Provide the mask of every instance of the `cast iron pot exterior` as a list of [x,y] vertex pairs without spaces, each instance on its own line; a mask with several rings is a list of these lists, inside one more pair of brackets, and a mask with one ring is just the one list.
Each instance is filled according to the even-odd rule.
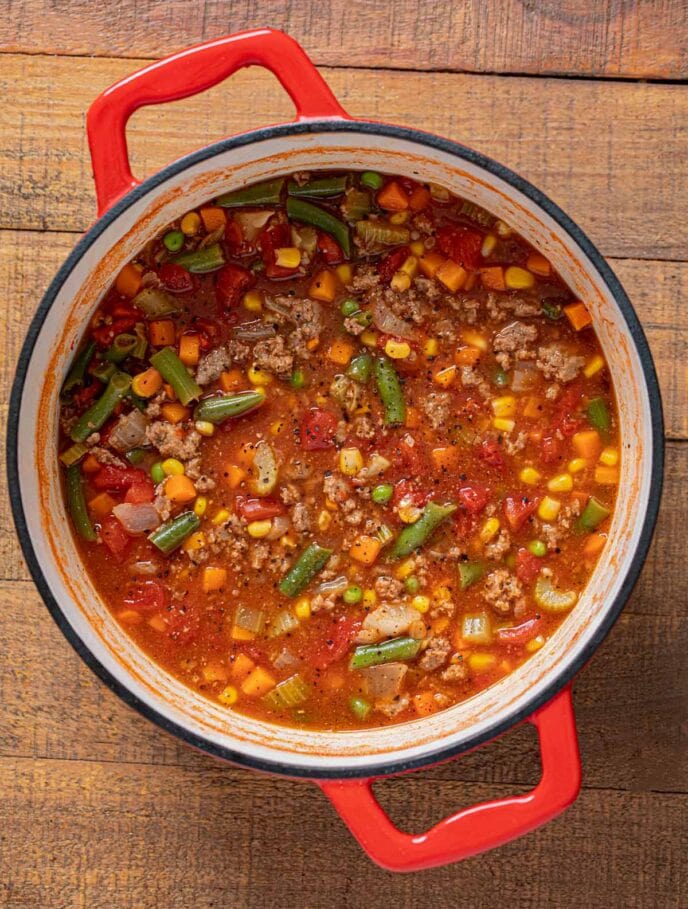
[[[459,144],[421,131],[349,118],[299,46],[283,33],[263,29],[204,43],[145,68],[105,91],[89,110],[88,127],[100,217],[75,248],[52,282],[31,324],[20,357],[11,398],[8,433],[8,477],[15,523],[31,574],[55,620],[82,658],[120,697],[163,728],[200,749],[242,766],[291,777],[306,777],[319,784],[372,859],[390,870],[409,871],[455,861],[508,841],[548,821],[574,800],[580,788],[580,766],[569,682],[610,630],[632,589],[647,552],[659,506],[663,458],[663,429],[660,395],[650,352],[637,316],[616,277],[588,238],[556,205],[514,172]],[[466,702],[429,717],[378,730],[336,733],[289,729],[263,723],[219,707],[174,680],[137,649],[108,612],[83,569],[65,515],[56,449],[60,387],[88,319],[123,264],[170,221],[220,192],[280,174],[324,168],[389,171],[440,183],[501,216],[547,256],[572,288],[590,307],[617,391],[623,443],[620,490],[608,544],[580,601],[552,638],[523,667]],[[298,120],[232,137],[180,159],[139,185],[129,170],[125,133],[127,118],[140,106],[187,97],[214,85],[239,68],[256,63],[276,74],[296,105]],[[377,803],[370,786],[373,779],[446,760],[490,740],[525,719],[535,725],[539,734],[543,773],[532,792],[467,808],[417,836],[398,831]]]

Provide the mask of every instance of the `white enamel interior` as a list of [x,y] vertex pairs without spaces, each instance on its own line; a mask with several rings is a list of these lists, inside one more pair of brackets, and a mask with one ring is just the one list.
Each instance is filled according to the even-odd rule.
[[[130,206],[113,221],[73,267],[46,316],[31,357],[22,400],[18,439],[21,494],[31,539],[47,582],[68,623],[97,660],[141,701],[203,743],[229,750],[255,761],[279,762],[287,771],[374,772],[376,768],[427,758],[450,746],[458,751],[466,739],[485,734],[527,710],[534,697],[579,657],[598,630],[634,558],[648,499],[652,454],[649,401],[641,363],[622,316],[602,278],[574,241],[547,215],[515,188],[460,158],[407,139],[364,133],[330,131],[269,138],[219,153],[187,168]],[[609,544],[583,597],[555,635],[526,665],[470,700],[430,717],[383,729],[339,733],[313,732],[277,727],[250,719],[214,704],[181,685],[140,652],[114,620],[92,586],[75,551],[64,510],[54,446],[57,434],[58,390],[88,316],[122,264],[159,230],[186,210],[218,193],[280,173],[316,168],[377,169],[434,181],[498,214],[547,255],[577,294],[588,303],[616,385],[624,441],[621,488]],[[55,377],[46,391],[46,363]]]

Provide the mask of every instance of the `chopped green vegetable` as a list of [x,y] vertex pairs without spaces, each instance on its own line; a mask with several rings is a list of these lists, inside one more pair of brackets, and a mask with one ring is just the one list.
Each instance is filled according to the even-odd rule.
[[88,447],[82,442],[76,442],[60,455],[60,460],[64,466],[69,467],[79,462],[88,452]]
[[361,309],[360,301],[350,298],[343,301],[340,308],[343,316],[349,317],[360,311]]
[[492,628],[490,616],[484,612],[464,615],[462,622],[461,637],[467,642],[475,644],[488,644],[493,640]]
[[343,594],[343,599],[346,604],[351,605],[357,604],[362,600],[363,592],[360,586],[356,585],[351,585],[346,588]]
[[305,370],[299,366],[298,368],[294,369],[291,376],[290,381],[292,388],[297,389],[301,389],[305,387],[307,383],[307,378]]
[[362,697],[354,696],[349,699],[349,707],[353,714],[360,720],[365,720],[369,714],[372,708],[371,704]]
[[375,485],[371,493],[371,498],[374,503],[381,505],[387,504],[392,498],[394,491],[392,484],[386,483]]
[[388,525],[384,524],[380,524],[377,530],[376,536],[380,542],[383,546],[387,545],[393,539],[394,535],[393,531]]
[[103,361],[92,367],[91,372],[94,377],[104,384],[107,384],[117,370],[115,364],[107,361]]
[[150,469],[150,474],[151,478],[155,485],[162,483],[165,479],[165,474],[162,465],[162,463],[158,461],[153,464]]
[[539,540],[531,540],[527,545],[528,550],[534,555],[538,557],[544,557],[547,552],[547,546],[543,541]]
[[485,567],[479,562],[464,561],[466,562],[460,562],[458,566],[461,590],[465,590],[481,579],[485,573]]
[[174,300],[172,296],[160,288],[154,287],[146,287],[139,292],[133,300],[132,303],[138,308],[150,319],[158,319],[176,312],[180,309],[179,304]]
[[368,353],[362,353],[351,360],[346,372],[347,376],[360,384],[366,384],[370,379],[372,372],[373,363],[372,358]]
[[194,413],[194,419],[198,421],[205,421],[216,424],[223,422],[227,419],[245,414],[263,404],[266,397],[265,392],[261,389],[242,391],[243,392],[218,394],[204,399],[196,406]]
[[266,618],[266,614],[264,610],[248,605],[238,605],[233,623],[238,627],[255,634],[261,634],[265,626]]
[[590,400],[586,410],[588,419],[591,425],[599,431],[604,437],[608,436],[611,425],[611,418],[604,398],[597,397]]
[[333,236],[348,259],[351,253],[351,244],[349,230],[346,224],[324,209],[305,200],[289,197],[286,204],[287,215],[289,219],[313,226]]
[[356,647],[350,662],[350,669],[355,670],[384,663],[414,659],[420,651],[421,641],[410,637],[401,637],[374,644],[366,644]]
[[69,372],[62,387],[62,394],[66,395],[75,388],[83,384],[86,372],[96,350],[96,346],[95,342],[91,342],[82,349],[73,361]]
[[479,206],[467,200],[464,200],[458,213],[484,228],[488,229],[495,223],[495,217]]
[[509,382],[509,377],[507,372],[500,368],[496,369],[493,375],[493,381],[496,386],[500,387],[504,387],[508,386]]
[[374,371],[378,392],[382,401],[384,409],[384,422],[386,426],[404,425],[406,415],[406,410],[401,383],[394,367],[389,359],[385,357],[380,357],[375,360]]
[[144,458],[146,453],[145,449],[141,448],[134,448],[127,452],[125,456],[129,462],[133,465],[137,465],[141,463]]
[[206,247],[184,253],[176,257],[172,261],[176,264],[182,266],[192,273],[197,273],[201,274],[215,271],[222,267],[225,263],[225,258],[220,244],[216,243]]
[[361,220],[356,222],[355,229],[357,234],[363,245],[368,251],[372,251],[380,247],[402,245],[407,244],[410,239],[410,233],[407,228],[380,221]]
[[352,187],[346,193],[341,205],[342,214],[345,219],[350,222],[358,221],[368,215],[372,207],[369,193]]
[[89,517],[83,490],[81,470],[77,464],[73,464],[67,468],[66,477],[66,489],[69,512],[75,527],[80,537],[89,542],[94,542],[96,538],[96,533]]
[[420,589],[420,582],[418,578],[414,576],[409,576],[404,581],[404,587],[407,593],[411,595],[417,594]]
[[289,633],[299,627],[299,621],[291,610],[287,608],[277,612],[272,621],[269,628],[268,637],[273,638]]
[[335,196],[343,193],[346,187],[347,176],[339,176],[337,177],[315,178],[302,185],[293,180],[288,181],[287,191],[289,196],[296,197],[314,197],[314,198]]
[[148,539],[164,554],[168,554],[178,548],[190,534],[198,530],[200,523],[199,517],[192,511],[187,511],[164,523],[149,535]]
[[431,500],[426,506],[420,518],[414,523],[405,526],[398,536],[390,555],[392,559],[404,558],[423,545],[428,541],[440,524],[456,510],[457,506],[451,503],[442,506]]
[[586,533],[591,532],[611,514],[611,510],[596,498],[591,496],[586,505],[576,524],[576,531],[579,533]]
[[166,382],[172,386],[180,402],[185,406],[191,401],[199,398],[202,394],[202,390],[188,371],[187,367],[182,362],[174,349],[170,347],[166,347],[155,353],[150,359],[151,364],[156,368]]
[[279,584],[279,592],[289,597],[297,596],[322,569],[332,554],[332,550],[321,546],[316,543],[312,543],[304,550],[295,563]]
[[377,191],[383,186],[384,182],[383,178],[379,173],[368,171],[361,174],[361,184],[373,190]]
[[179,252],[183,247],[185,238],[183,232],[180,230],[173,230],[166,233],[163,238],[163,245],[171,252]]
[[136,335],[128,333],[122,333],[115,337],[111,346],[105,353],[105,359],[112,363],[119,363],[131,355],[137,346],[138,340]]
[[93,433],[100,429],[111,415],[117,405],[129,391],[131,384],[131,377],[126,373],[119,371],[115,371],[100,398],[83,413],[72,429],[70,436],[74,442],[83,442]]
[[563,591],[555,587],[551,578],[540,575],[535,583],[534,596],[537,603],[544,611],[552,613],[564,612],[570,610],[575,604],[578,598],[577,592],[573,590]]
[[562,317],[563,311],[561,305],[546,300],[541,303],[542,314],[551,321],[555,321]]
[[284,183],[284,178],[277,178],[259,184],[224,194],[217,198],[216,204],[222,207],[229,208],[249,206],[275,205],[279,204]]
[[269,707],[275,710],[281,710],[295,707],[307,700],[310,692],[309,687],[298,673],[293,676],[279,683],[269,692],[263,696],[263,702]]

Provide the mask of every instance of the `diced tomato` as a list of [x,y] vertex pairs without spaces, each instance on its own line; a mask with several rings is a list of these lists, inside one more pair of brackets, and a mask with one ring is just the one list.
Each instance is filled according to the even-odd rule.
[[516,572],[518,579],[527,584],[532,582],[539,573],[542,566],[542,559],[537,557],[526,548],[519,548],[516,555]]
[[438,229],[436,236],[436,244],[438,249],[455,262],[467,269],[476,269],[480,263],[483,235],[479,232],[466,227],[456,226],[445,226]]
[[186,601],[172,606],[165,614],[168,626],[168,635],[172,640],[181,645],[186,645],[192,642],[198,635],[200,628],[200,617],[198,609]]
[[503,506],[504,513],[507,520],[512,531],[517,531],[521,529],[528,519],[536,510],[540,501],[538,497],[530,498],[526,496],[510,495],[504,499]]
[[418,508],[423,507],[426,502],[427,496],[416,484],[413,480],[407,479],[400,479],[394,486],[394,491],[392,501],[393,505],[397,507],[403,503]]
[[243,496],[237,496],[235,500],[235,509],[238,515],[248,522],[271,519],[286,512],[284,506],[281,502],[268,498],[250,498]]
[[406,245],[391,252],[380,260],[377,267],[381,280],[386,283],[390,282],[393,276],[399,269],[409,255],[409,249]]
[[255,276],[249,271],[241,266],[233,264],[226,264],[217,273],[215,286],[217,301],[227,309],[237,305],[243,293],[255,284]]
[[224,237],[227,248],[230,255],[237,256],[245,255],[249,251],[250,245],[244,242],[243,231],[241,225],[233,218],[228,218],[226,224]]
[[327,264],[333,265],[340,263],[344,260],[344,255],[342,250],[338,243],[328,234],[319,231],[317,238],[317,247]]
[[548,465],[553,464],[560,460],[562,456],[561,449],[561,444],[560,440],[554,437],[549,436],[542,439],[540,446],[540,459],[542,463]]
[[101,348],[106,348],[110,346],[117,335],[132,329],[140,317],[132,316],[115,319],[110,325],[104,324],[92,330],[92,337]]
[[399,442],[395,450],[394,454],[401,459],[402,466],[413,476],[417,476],[421,474],[425,464],[422,447],[418,441],[409,434],[405,434]]
[[318,670],[323,670],[346,655],[361,624],[360,620],[344,616],[336,620],[329,617],[323,621],[324,628],[316,635],[314,634],[307,646],[307,653],[301,654],[306,664]]
[[485,439],[479,445],[477,451],[478,456],[482,461],[490,466],[500,470],[507,466],[498,442],[494,439]]
[[154,485],[152,481],[149,477],[144,477],[143,479],[134,481],[127,491],[124,500],[125,503],[136,504],[143,504],[153,502],[155,495]]
[[507,645],[522,645],[531,640],[539,634],[544,624],[542,616],[536,616],[516,626],[509,628],[503,628],[496,631],[497,642]]
[[165,587],[156,580],[147,580],[136,584],[127,590],[124,599],[124,604],[129,607],[147,613],[161,610],[165,608],[167,599]]
[[113,516],[106,516],[100,523],[100,535],[103,542],[107,547],[115,559],[119,562],[123,561],[132,539],[124,529],[119,521]]
[[291,276],[297,272],[298,268],[288,268],[276,265],[276,249],[292,246],[289,225],[285,223],[277,223],[263,229],[258,238],[258,243],[265,266],[265,275],[269,278],[277,278]]
[[129,301],[124,301],[120,299],[115,299],[110,310],[113,319],[132,319],[139,321],[144,318],[143,313]]
[[301,425],[301,445],[306,450],[322,450],[330,448],[333,444],[338,422],[336,417],[330,412],[317,408],[313,408],[308,411]]
[[166,290],[172,293],[186,293],[192,291],[195,286],[195,281],[193,276],[187,269],[180,265],[168,262],[163,264],[160,268],[158,274],[161,282]]
[[112,465],[104,465],[93,477],[91,481],[96,489],[101,490],[107,490],[113,492],[121,492],[126,491],[134,485],[142,485],[149,479],[144,471],[137,468],[122,468]]
[[570,437],[582,427],[585,421],[579,412],[582,394],[582,383],[577,379],[568,386],[557,402],[556,411],[551,424],[553,430],[558,430],[566,437]]
[[74,401],[78,407],[85,409],[88,404],[102,391],[103,387],[101,383],[94,381],[90,385],[81,387],[79,390],[74,393]]
[[215,344],[219,335],[219,327],[214,321],[207,319],[200,318],[193,321],[193,329],[197,331],[200,341],[201,350],[205,352],[211,349]]
[[479,514],[487,504],[490,498],[490,492],[485,486],[475,483],[460,488],[458,494],[461,501],[465,508],[473,514]]

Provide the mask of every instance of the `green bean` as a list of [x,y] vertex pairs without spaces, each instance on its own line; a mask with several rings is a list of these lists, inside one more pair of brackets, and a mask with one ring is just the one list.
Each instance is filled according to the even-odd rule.
[[414,523],[405,526],[399,534],[390,554],[392,559],[404,558],[426,543],[440,524],[456,510],[457,506],[451,503],[442,506],[430,500],[426,506],[420,518]]
[[360,384],[367,384],[371,376],[373,364],[372,357],[367,353],[362,353],[352,359],[346,371],[347,376]]
[[380,357],[375,360],[374,367],[374,373],[378,391],[383,404],[384,412],[384,422],[386,426],[404,425],[406,415],[406,408],[401,384],[397,372],[389,359],[385,357]]
[[485,571],[484,566],[479,562],[464,561],[466,562],[460,562],[458,567],[460,584],[460,589],[465,590],[481,579],[484,575]]
[[371,704],[363,698],[356,696],[350,698],[349,705],[351,711],[359,720],[365,720],[372,709]]
[[343,193],[346,187],[347,176],[339,176],[337,177],[317,178],[313,179],[302,185],[293,180],[288,181],[287,191],[289,196],[296,197],[327,197],[339,195]]
[[201,274],[215,271],[222,267],[225,263],[225,258],[221,247],[218,242],[210,246],[187,252],[177,256],[172,260],[174,264],[182,266],[191,272]]
[[169,554],[181,545],[184,540],[200,526],[200,518],[192,511],[187,511],[161,525],[147,537],[162,553]]
[[262,389],[256,389],[242,392],[221,394],[203,399],[196,407],[194,413],[194,420],[205,421],[216,424],[221,423],[230,418],[237,417],[257,408],[265,401],[266,395]]
[[100,398],[84,412],[74,426],[70,434],[71,439],[76,442],[83,442],[93,433],[100,429],[112,413],[117,405],[128,392],[131,384],[131,377],[127,374],[120,371],[115,371]]
[[66,477],[66,487],[69,512],[76,529],[81,538],[89,542],[94,542],[96,538],[96,533],[89,517],[84,495],[81,472],[80,468],[76,463],[67,468]]
[[379,190],[383,185],[384,181],[381,175],[375,172],[368,171],[361,174],[361,184],[375,191]]
[[591,532],[611,514],[611,510],[596,498],[591,496],[586,505],[576,524],[576,532],[583,533]]
[[407,244],[410,239],[410,233],[407,228],[382,222],[364,220],[356,221],[355,230],[365,249],[374,249],[381,246],[393,246]]
[[604,398],[597,397],[590,400],[586,410],[588,419],[591,425],[599,431],[604,437],[608,436],[611,425],[611,418]]
[[200,398],[202,390],[181,361],[173,348],[167,346],[150,357],[151,364],[156,368],[166,382],[170,384],[174,390],[181,403],[185,406],[191,401]]
[[83,384],[87,369],[92,359],[96,349],[96,342],[91,342],[84,347],[74,359],[66,379],[62,387],[62,394],[66,395],[75,388]]
[[355,670],[390,662],[413,659],[418,655],[422,641],[409,637],[401,637],[374,644],[366,644],[356,647],[350,662],[350,669]]
[[316,574],[320,572],[332,554],[332,550],[321,546],[316,543],[311,543],[302,553],[292,567],[279,584],[279,592],[288,597],[295,597],[304,589]]
[[277,178],[259,184],[224,194],[217,198],[216,204],[222,207],[229,208],[249,206],[275,205],[279,204],[284,183],[284,178]]
[[322,208],[304,200],[295,198],[289,197],[286,204],[287,215],[289,219],[313,226],[333,236],[338,243],[347,258],[351,255],[351,246],[349,230],[346,224]]
[[132,354],[138,343],[138,339],[134,334],[126,333],[122,333],[115,337],[111,346],[105,353],[106,360],[112,363],[119,363]]
[[350,222],[356,222],[368,215],[371,209],[371,201],[369,193],[352,187],[346,193],[340,207],[344,218]]
[[69,467],[79,462],[88,452],[88,447],[82,442],[76,442],[62,453],[60,456],[60,460],[64,466]]
[[171,230],[163,236],[163,243],[169,252],[178,252],[183,248],[185,236],[181,230]]
[[94,377],[104,384],[107,384],[117,370],[115,364],[107,361],[103,361],[92,367],[91,372]]
[[394,491],[394,487],[389,483],[383,483],[377,485],[372,489],[371,496],[372,501],[376,504],[383,505],[388,503],[392,498]]

